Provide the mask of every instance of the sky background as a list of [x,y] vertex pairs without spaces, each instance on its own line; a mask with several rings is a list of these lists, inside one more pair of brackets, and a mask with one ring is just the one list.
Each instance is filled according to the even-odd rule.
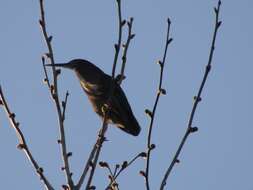
[[[198,0],[187,1],[169,0],[148,1],[125,0],[122,4],[122,14],[125,19],[134,17],[133,31],[136,35],[129,48],[127,65],[125,70],[127,78],[122,85],[134,112],[142,128],[139,137],[133,137],[111,126],[106,135],[109,141],[104,144],[100,159],[107,162],[112,166],[130,159],[139,152],[145,151],[146,147],[149,119],[143,111],[147,108],[152,109],[156,93],[160,71],[156,61],[162,58],[166,31],[166,20],[169,16],[172,22],[171,35],[174,39],[169,48],[164,74],[163,88],[167,89],[167,95],[161,97],[155,118],[152,141],[157,147],[152,153],[150,173],[151,189],[157,189],[186,129],[193,102],[193,97],[197,92],[207,63],[214,26],[215,17],[213,7],[217,5],[217,0],[208,1]],[[212,69],[206,84],[194,121],[199,130],[188,139],[180,157],[180,164],[175,166],[166,186],[167,189],[197,189],[211,190],[215,189],[244,190],[253,190],[253,177],[253,124],[252,120],[253,106],[252,74],[253,48],[252,34],[253,0],[222,0],[221,19],[223,23],[218,34]],[[0,81],[11,110],[15,112],[30,149],[43,169],[45,174],[57,189],[65,182],[63,173],[60,169],[62,165],[59,145],[56,143],[59,137],[55,106],[50,97],[47,86],[43,84],[44,75],[40,56],[47,51],[38,22],[39,16],[39,1],[26,1],[2,0],[0,8],[0,51],[1,56]],[[94,63],[107,73],[111,73],[114,51],[113,45],[117,39],[117,13],[115,1],[78,0],[74,1],[53,1],[45,0],[45,7],[48,33],[54,37],[52,43],[56,62],[65,62],[75,58],[85,58]],[[60,97],[64,98],[66,90],[70,91],[65,124],[68,150],[73,152],[70,162],[74,180],[78,179],[101,124],[99,117],[94,113],[73,72],[62,70],[59,80]],[[16,148],[18,142],[14,130],[10,127],[5,112],[0,109],[0,174],[1,188],[14,190],[23,189],[43,189],[43,186],[24,154]],[[138,173],[146,164],[141,158],[117,179],[121,189],[145,189],[144,180]],[[97,168],[93,184],[102,190],[108,182],[107,173],[104,169]]]

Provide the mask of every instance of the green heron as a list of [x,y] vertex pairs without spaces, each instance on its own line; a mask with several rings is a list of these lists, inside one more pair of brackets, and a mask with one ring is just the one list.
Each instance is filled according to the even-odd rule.
[[[59,67],[67,68],[73,70],[76,74],[80,82],[82,88],[87,95],[92,105],[95,112],[102,118],[104,117],[104,113],[103,108],[107,105],[110,94],[111,85],[114,85],[112,93],[110,99],[110,106],[107,117],[107,123],[112,123],[125,132],[135,136],[139,134],[141,129],[133,113],[129,103],[126,96],[124,92],[118,83],[114,79],[112,82],[112,77],[103,72],[103,71],[89,61],[81,59],[75,59],[66,63],[54,64],[54,66]],[[52,66],[50,63],[45,66]]]

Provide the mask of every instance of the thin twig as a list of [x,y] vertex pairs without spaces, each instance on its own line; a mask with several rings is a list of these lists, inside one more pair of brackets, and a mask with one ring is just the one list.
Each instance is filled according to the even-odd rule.
[[114,181],[115,183],[114,174],[111,169],[109,165],[108,166],[107,168],[110,174],[110,176],[114,179],[111,181]]
[[48,75],[45,64],[45,58],[46,57],[42,56],[42,60],[43,68],[45,76],[44,81],[50,90],[50,85],[51,87]]
[[115,171],[113,175],[113,181],[111,181],[109,185],[106,188],[106,190],[107,190],[111,187],[114,182],[123,171],[125,171],[125,169],[126,169],[131,165],[140,157],[146,158],[146,156],[147,156],[145,152],[143,152],[138,154],[128,162],[126,161],[125,160],[121,166],[120,170],[118,172],[117,169],[118,168],[116,165]]
[[170,28],[171,22],[169,18],[168,17],[167,24],[168,24],[167,31],[165,48],[164,52],[163,59],[162,61],[158,61],[158,63],[160,66],[160,77],[156,99],[154,104],[152,112],[148,110],[146,110],[146,113],[151,117],[148,134],[147,147],[147,156],[146,165],[145,176],[144,174],[145,179],[146,189],[148,190],[150,189],[149,178],[150,161],[151,151],[155,148],[155,144],[151,144],[151,138],[153,126],[154,119],[159,99],[161,94],[166,94],[166,93],[165,89],[162,88],[163,74],[164,67],[167,53],[168,45],[172,42],[172,38],[169,38]]
[[[53,73],[53,85],[50,86],[50,91],[55,103],[58,115],[59,128],[60,132],[60,141],[59,141],[61,145],[62,157],[64,164],[64,168],[63,166],[66,175],[66,179],[71,190],[74,186],[71,175],[69,163],[65,137],[64,124],[63,116],[60,104],[58,93],[57,77],[59,73],[57,72],[60,72],[54,68],[56,67],[52,67]],[[50,60],[52,65],[54,65],[55,64],[52,46],[51,47],[52,36],[48,36],[46,28],[45,13],[44,11],[43,0],[40,0],[40,9],[41,17],[39,21],[42,31],[44,37],[48,48],[48,57]]]
[[119,30],[118,43],[114,45],[115,49],[115,52],[113,64],[112,73],[112,79],[116,78],[115,77],[116,65],[117,65],[118,57],[120,51],[122,39],[122,29],[124,25],[125,22],[123,20],[122,22],[121,6],[121,0],[116,0],[118,9],[118,22],[119,22],[118,24]]
[[102,145],[105,140],[105,134],[107,130],[108,125],[106,121],[107,119],[107,113],[105,113],[104,118],[102,129],[101,128],[100,134],[98,138],[98,143],[96,144],[97,148],[95,153],[93,163],[92,161],[92,166],[90,174],[88,181],[86,185],[86,190],[89,190],[91,185],[92,181],[95,171],[99,156],[101,151]]
[[76,184],[76,189],[79,190],[81,187],[83,183],[87,173],[89,169],[90,165],[91,164],[97,149],[97,143],[99,142],[96,142],[93,146],[93,148],[86,163],[82,174],[81,175],[79,180],[78,181],[77,186]]
[[204,75],[196,97],[194,97],[194,103],[190,115],[187,127],[187,129],[183,138],[174,156],[172,161],[165,174],[160,187],[160,190],[163,190],[166,184],[167,179],[171,172],[175,164],[175,163],[179,162],[179,159],[178,158],[181,151],[187,139],[190,134],[197,131],[199,129],[196,127],[192,127],[192,125],[194,117],[198,104],[201,100],[201,95],[209,73],[211,69],[211,64],[215,47],[215,43],[217,34],[217,32],[221,24],[221,21],[219,21],[219,16],[221,1],[218,1],[218,3],[217,7],[214,8],[215,12],[216,19],[215,20],[215,27],[212,42],[209,56],[208,63],[206,67]]
[[69,94],[68,90],[65,95],[65,99],[66,100],[62,101],[63,112],[62,110],[62,119],[65,120],[65,115],[67,103],[68,98]]
[[123,44],[124,50],[123,49],[122,63],[120,75],[120,77],[117,82],[119,83],[117,84],[121,84],[121,82],[125,79],[124,70],[125,72],[125,67],[127,59],[127,54],[129,46],[131,41],[135,36],[135,34],[132,34],[133,16],[132,18],[131,16],[130,21],[127,22],[128,28],[128,35],[127,40],[125,44]]
[[[122,58],[122,62],[120,74],[116,78],[117,83],[120,85],[125,78],[124,72],[127,59],[127,56],[128,48],[132,39],[135,37],[135,34],[132,34],[133,17],[132,16],[128,22],[127,21],[128,29],[128,35],[127,40],[125,44],[123,44],[123,49],[124,47]],[[132,164],[139,156],[138,154],[137,156],[128,163],[125,167],[121,167],[121,168],[117,174],[117,166],[113,175],[111,171],[110,172],[112,177],[111,182],[107,187],[106,189],[108,189],[114,184],[112,183],[116,183],[116,179],[125,168]],[[121,19],[121,15],[120,10],[121,12],[120,4],[118,4],[119,16],[119,23],[121,23],[121,25],[119,25],[119,38],[118,45],[115,47],[119,47],[121,43],[121,35],[122,29],[126,21],[124,20],[123,22]],[[116,54],[117,53],[119,52],[119,49],[116,49]],[[110,169],[109,167],[108,169]],[[118,52],[117,51],[118,50]]]
[[119,165],[117,164],[113,173],[112,170],[108,163],[106,162],[100,161],[102,162],[99,162],[100,167],[102,168],[106,168],[109,172],[109,176],[108,176],[110,180],[110,184],[114,184],[112,186],[118,185],[115,179],[114,178],[114,177],[116,174],[117,169],[118,171]]
[[11,112],[8,105],[6,100],[5,99],[1,86],[0,87],[0,105],[2,105],[8,117],[12,127],[15,129],[19,142],[18,148],[24,151],[25,154],[30,161],[34,168],[37,174],[44,184],[46,189],[49,190],[54,190],[54,189],[46,177],[43,172],[43,168],[39,166],[37,162],[32,155],[32,154],[29,149],[24,136],[20,128],[19,129],[19,124],[15,119],[15,114]]
[[[86,189],[89,189],[91,185],[92,181],[95,171],[102,145],[105,139],[105,135],[108,126],[106,120],[107,122],[107,115],[110,109],[111,99],[111,97],[114,91],[114,81],[116,68],[118,57],[120,50],[122,38],[122,30],[124,23],[122,20],[121,9],[121,0],[116,0],[118,8],[119,31],[118,42],[114,47],[115,47],[115,52],[113,64],[112,73],[112,77],[109,94],[107,102],[108,107],[104,109],[106,109],[104,115],[103,123],[102,128],[99,133],[97,142],[94,146],[91,153],[90,152],[89,160],[92,161],[93,159],[92,166],[92,167],[88,181],[86,185]],[[92,162],[87,162],[84,170],[78,183],[77,188],[78,189],[80,189],[85,177],[88,170],[87,164],[91,163]]]
[[110,174],[109,176],[110,180],[110,184],[111,184],[109,188],[108,186],[108,190],[111,188],[111,190],[119,190],[119,187],[117,182],[115,178],[114,179],[114,175],[109,165],[107,168]]
[[[88,181],[86,187],[86,189],[89,189],[92,181],[93,176],[95,171],[95,167],[97,163],[99,154],[101,149],[102,145],[105,140],[105,133],[107,129],[107,125],[106,120],[107,116],[105,113],[105,117],[104,117],[102,129],[99,131],[97,140],[93,147],[93,148],[85,165],[85,167],[76,186],[75,185],[75,189],[79,190],[81,187],[84,181],[90,167],[92,167]],[[99,153],[98,152],[99,149]],[[93,160],[94,158],[94,162]]]

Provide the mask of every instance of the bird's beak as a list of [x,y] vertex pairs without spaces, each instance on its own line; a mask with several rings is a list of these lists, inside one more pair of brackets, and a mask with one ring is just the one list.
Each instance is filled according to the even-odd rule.
[[57,63],[53,64],[45,64],[45,66],[48,66],[53,67],[53,66],[57,67],[61,67],[71,69],[73,69],[72,64],[66,63]]

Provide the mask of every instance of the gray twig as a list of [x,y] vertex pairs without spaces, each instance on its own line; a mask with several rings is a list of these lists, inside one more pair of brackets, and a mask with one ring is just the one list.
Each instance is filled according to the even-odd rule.
[[77,189],[80,189],[83,183],[89,168],[90,163],[92,165],[91,170],[88,181],[86,185],[86,190],[90,189],[92,181],[95,171],[99,156],[99,155],[101,151],[102,145],[105,140],[105,135],[108,126],[106,120],[107,122],[107,115],[110,108],[111,97],[113,93],[114,89],[114,83],[116,67],[120,50],[122,39],[122,29],[124,24],[123,24],[121,12],[121,0],[116,0],[118,8],[119,32],[118,40],[117,44],[114,45],[115,49],[115,53],[114,58],[112,70],[112,80],[111,82],[109,96],[107,102],[108,102],[107,106],[109,107],[105,108],[103,123],[102,127],[98,135],[97,141],[94,145],[89,157],[88,161],[87,161],[83,172],[77,184]]
[[[109,190],[110,188],[116,180],[121,173],[136,161],[139,157],[146,158],[147,156],[148,155],[144,152],[142,152],[138,154],[128,162],[129,161],[124,161],[121,166],[119,170],[118,171],[119,165],[116,165],[114,173],[113,172],[112,177],[113,181],[112,179],[110,183],[106,188],[106,190]],[[112,173],[111,171],[110,173]]]
[[221,1],[219,0],[218,3],[217,7],[214,8],[216,18],[215,21],[215,27],[212,42],[209,56],[208,63],[205,70],[204,76],[198,91],[197,96],[194,97],[194,102],[190,115],[186,131],[176,152],[171,163],[170,164],[163,178],[160,188],[160,190],[163,190],[166,184],[167,179],[171,172],[175,164],[179,162],[179,160],[178,158],[181,151],[187,139],[190,134],[197,131],[199,129],[196,127],[192,127],[192,125],[194,117],[198,104],[201,100],[201,95],[205,84],[209,73],[211,69],[211,64],[215,47],[215,43],[217,34],[217,32],[221,24],[221,21],[219,21],[219,15],[221,3]]
[[158,63],[160,66],[160,77],[156,99],[154,104],[152,112],[150,110],[146,109],[145,111],[150,117],[151,118],[148,132],[147,149],[146,169],[145,172],[141,171],[141,174],[144,175],[146,187],[147,190],[151,189],[150,188],[149,179],[149,175],[150,163],[151,151],[155,148],[155,144],[151,144],[151,138],[153,126],[154,119],[159,99],[161,94],[165,95],[166,94],[166,90],[162,88],[163,74],[164,67],[167,53],[168,45],[172,42],[172,38],[169,38],[171,21],[170,20],[168,17],[167,22],[168,26],[167,27],[167,31],[165,47],[164,53],[162,61],[159,60]]
[[0,87],[0,105],[2,105],[9,119],[11,125],[15,130],[19,141],[19,145],[17,147],[21,150],[23,150],[25,154],[31,163],[35,170],[37,174],[43,182],[47,190],[54,190],[54,189],[46,177],[43,172],[43,168],[39,166],[37,162],[34,158],[27,144],[24,136],[20,128],[19,127],[19,122],[16,121],[15,117],[15,113],[11,112],[8,105],[6,100],[5,99],[1,86]]
[[[57,77],[59,74],[59,70],[57,70],[54,66],[52,67],[53,75],[53,85],[49,85],[49,82],[47,74],[45,67],[43,62],[45,75],[46,75],[47,84],[50,86],[50,92],[53,99],[55,103],[58,115],[59,128],[60,132],[60,139],[59,143],[61,144],[62,157],[64,164],[63,168],[65,172],[66,176],[66,179],[71,190],[72,188],[73,190],[74,185],[72,180],[69,163],[68,158],[68,154],[66,144],[64,126],[64,120],[63,116],[65,117],[65,108],[63,108],[64,111],[62,111],[58,94],[58,90]],[[42,31],[48,50],[48,54],[46,54],[50,61],[53,66],[55,64],[52,46],[51,47],[52,36],[48,36],[46,28],[45,13],[44,11],[43,0],[40,0],[40,11],[41,17],[39,21]]]
[[[133,20],[134,20],[132,16],[128,22],[127,20],[128,30],[128,35],[127,40],[125,44],[123,44],[123,48],[122,63],[121,69],[119,77],[119,79],[117,79],[118,84],[122,84],[120,83],[125,79],[124,70],[125,72],[125,67],[127,59],[127,54],[129,46],[131,41],[135,36],[135,34],[132,34],[132,30]],[[125,23],[124,21],[122,24]]]

